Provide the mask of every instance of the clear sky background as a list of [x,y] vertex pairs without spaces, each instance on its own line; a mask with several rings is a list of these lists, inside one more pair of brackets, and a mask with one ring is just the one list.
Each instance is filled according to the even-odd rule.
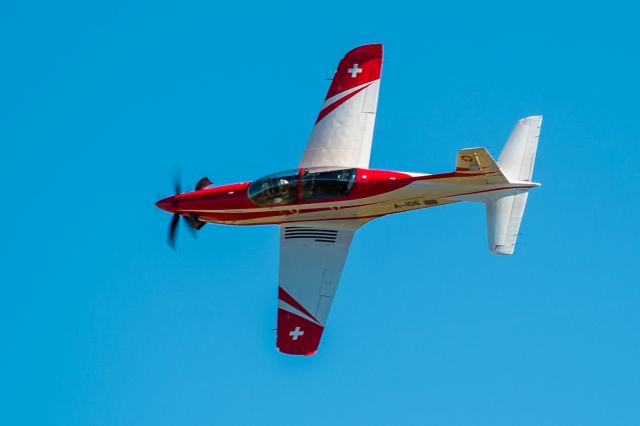
[[[2,240],[0,247],[0,425],[507,425],[639,425],[640,421],[639,158],[639,8],[630,2],[438,2],[438,7],[423,3],[381,2],[67,2],[7,1],[0,6],[0,156]],[[545,115],[534,178],[544,185],[531,192],[515,257],[495,257],[487,251],[483,205],[462,204],[381,218],[361,228],[354,240],[319,353],[311,358],[288,357],[275,351],[278,228],[206,226],[194,241],[182,227],[176,253],[165,245],[170,216],[154,207],[155,200],[172,193],[172,174],[180,169],[185,188],[204,175],[218,184],[249,180],[297,165],[338,61],[351,47],[372,42],[384,42],[385,59],[371,167],[435,173],[453,170],[458,148],[486,145],[497,156],[517,118],[535,114]]]

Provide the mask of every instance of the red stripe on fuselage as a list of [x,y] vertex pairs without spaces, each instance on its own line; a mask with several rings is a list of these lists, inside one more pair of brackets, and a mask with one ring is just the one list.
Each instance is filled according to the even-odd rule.
[[525,189],[532,188],[532,186],[526,186],[522,185],[524,186],[511,186],[507,187],[490,189],[470,192],[452,195],[447,196],[442,198],[450,198],[476,194],[488,192],[493,192],[512,189]]

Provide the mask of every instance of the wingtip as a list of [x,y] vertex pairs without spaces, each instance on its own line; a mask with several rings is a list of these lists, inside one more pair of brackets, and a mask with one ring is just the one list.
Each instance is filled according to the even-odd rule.
[[543,118],[543,115],[531,115],[533,116],[528,116],[521,119],[520,121],[529,125],[535,125],[540,126],[542,122]]
[[510,245],[495,245],[492,250],[491,250],[493,254],[501,256],[510,256],[514,254],[514,246]]
[[319,349],[316,349],[312,351],[304,353],[293,352],[289,352],[285,350],[283,350],[279,347],[276,346],[277,353],[278,352],[282,354],[296,356],[309,357],[317,354],[318,350]]
[[365,53],[369,54],[373,56],[382,56],[383,52],[383,43],[373,43],[371,44],[366,44],[358,46],[350,50],[345,56],[350,55],[356,53],[360,54]]

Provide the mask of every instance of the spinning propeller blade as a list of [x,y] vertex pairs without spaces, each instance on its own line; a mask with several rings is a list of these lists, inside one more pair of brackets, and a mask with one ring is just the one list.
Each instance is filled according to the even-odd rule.
[[[171,220],[169,229],[167,242],[170,247],[174,250],[176,249],[176,237],[181,214],[175,211]],[[173,182],[174,196],[181,194],[181,184],[179,174],[175,173],[173,178]],[[173,200],[173,205],[176,206],[178,201],[174,198],[170,198]]]
[[[176,246],[177,232],[180,219],[180,216],[182,216],[190,233],[194,238],[196,235],[196,231],[202,228],[205,223],[198,220],[198,216],[194,214],[189,214],[189,216],[184,216],[178,212],[176,207],[178,202],[175,196],[181,194],[181,184],[179,176],[176,173],[173,180],[174,197],[169,197],[156,203],[157,206],[174,213],[170,223],[167,242],[170,247],[175,250]],[[195,187],[195,190],[200,190],[212,184],[206,176],[198,181]]]
[[180,215],[179,213],[174,213],[173,217],[171,221],[169,230],[168,239],[168,244],[171,248],[175,250],[176,246],[175,241],[177,228],[179,223]]

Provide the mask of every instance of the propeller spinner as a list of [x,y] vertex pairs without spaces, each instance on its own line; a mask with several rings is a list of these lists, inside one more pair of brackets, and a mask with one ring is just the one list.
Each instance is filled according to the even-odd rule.
[[[173,214],[170,224],[169,229],[167,242],[170,247],[175,250],[176,246],[176,238],[178,226],[181,215],[184,219],[191,234],[195,237],[195,231],[201,229],[205,223],[200,221],[197,215],[192,213],[188,215],[184,216],[178,211],[179,202],[177,196],[182,194],[180,180],[176,177],[173,182],[174,190],[174,195],[163,199],[157,202],[156,206]],[[212,184],[212,182],[206,177],[204,177],[198,181],[195,187],[196,191],[203,189]]]

